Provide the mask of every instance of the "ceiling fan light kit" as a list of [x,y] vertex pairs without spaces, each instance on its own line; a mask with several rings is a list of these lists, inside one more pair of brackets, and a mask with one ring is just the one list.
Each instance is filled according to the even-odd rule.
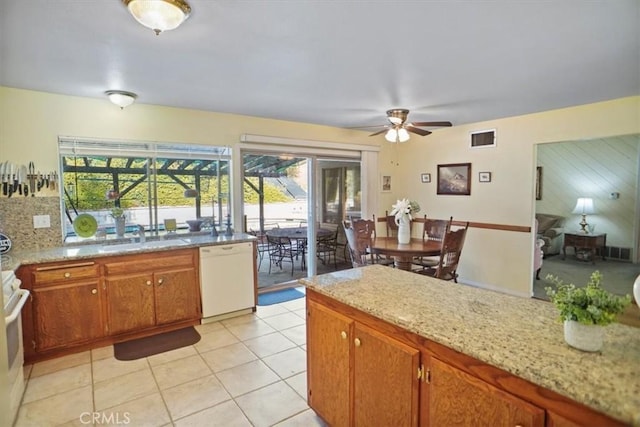
[[191,6],[184,0],[121,0],[136,20],[142,25],[153,30],[158,35],[163,31],[173,30],[182,24],[189,16],[191,12]]
[[432,132],[419,127],[450,127],[453,123],[446,121],[422,122],[416,122],[412,123],[406,121],[410,110],[397,108],[398,109],[391,109],[386,112],[389,124],[374,126],[364,126],[364,128],[378,127],[382,127],[383,129],[372,134],[369,136],[375,136],[383,133],[386,140],[393,143],[402,142],[407,142],[410,138],[410,132],[422,136],[430,135]]
[[109,90],[105,92],[105,93],[111,102],[116,105],[123,109],[128,106],[134,103],[137,98],[137,94],[130,92],[118,90]]

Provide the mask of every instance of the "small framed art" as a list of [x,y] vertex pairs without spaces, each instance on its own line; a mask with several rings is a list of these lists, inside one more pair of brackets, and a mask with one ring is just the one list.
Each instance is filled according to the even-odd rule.
[[391,192],[391,176],[389,175],[382,175],[381,178],[381,192]]
[[484,182],[486,183],[491,182],[491,172],[479,172],[479,182]]
[[437,195],[470,195],[471,179],[471,163],[459,163],[457,164],[448,164],[438,165],[437,180]]
[[431,181],[431,174],[429,173],[422,173],[421,176],[421,182],[424,183],[430,183]]

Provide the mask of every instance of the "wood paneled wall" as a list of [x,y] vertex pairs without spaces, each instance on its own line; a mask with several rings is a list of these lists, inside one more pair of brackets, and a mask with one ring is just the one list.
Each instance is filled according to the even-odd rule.
[[[591,197],[594,201],[596,213],[587,217],[587,222],[596,226],[595,231],[607,233],[607,245],[630,248],[634,246],[634,229],[638,188],[640,134],[600,139],[539,144],[537,151],[538,166],[543,166],[542,183],[542,199],[536,202],[536,212],[558,214],[566,217],[565,230],[579,230],[580,215],[572,214],[578,197]],[[619,199],[610,199],[611,192],[619,192]]]

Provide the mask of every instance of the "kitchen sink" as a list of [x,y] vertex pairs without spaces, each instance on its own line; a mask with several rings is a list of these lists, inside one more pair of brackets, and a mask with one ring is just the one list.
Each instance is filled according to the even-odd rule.
[[170,240],[157,240],[142,242],[107,245],[101,247],[98,251],[101,253],[111,253],[126,252],[159,248],[182,246],[186,245],[189,243],[181,239],[174,239]]

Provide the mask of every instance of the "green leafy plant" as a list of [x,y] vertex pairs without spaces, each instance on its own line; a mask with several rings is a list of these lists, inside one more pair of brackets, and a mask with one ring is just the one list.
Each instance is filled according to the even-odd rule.
[[615,321],[616,316],[624,311],[631,301],[631,295],[621,296],[612,294],[601,288],[602,274],[598,271],[594,271],[585,287],[577,287],[572,284],[566,284],[556,276],[547,275],[546,279],[554,283],[557,288],[545,287],[546,293],[559,311],[561,320],[573,320],[586,325],[607,325]]
[[110,215],[115,219],[121,218],[124,217],[124,209],[123,209],[119,207],[113,207],[110,211]]

